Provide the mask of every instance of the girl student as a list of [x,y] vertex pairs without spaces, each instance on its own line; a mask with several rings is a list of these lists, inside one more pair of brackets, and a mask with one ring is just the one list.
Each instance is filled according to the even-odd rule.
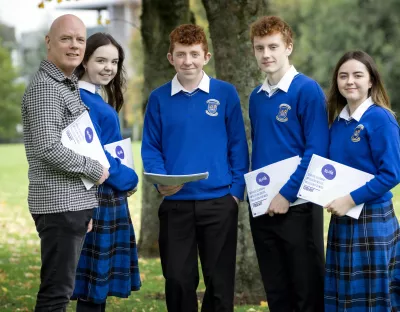
[[[391,108],[388,96],[374,61],[368,54],[362,51],[352,51],[343,55],[335,67],[328,97],[329,121],[331,125],[329,153],[330,159],[374,175],[374,178],[363,186],[343,197],[335,199],[325,207],[332,214],[328,234],[325,277],[325,312],[337,311],[358,312],[372,311],[381,312],[400,311],[400,239],[399,225],[393,206],[391,189],[400,182],[400,150],[399,127]],[[350,208],[365,203],[359,219],[354,219],[345,215]]]
[[[141,285],[138,264],[138,257],[134,231],[128,207],[127,197],[133,193],[138,182],[138,178],[134,170],[121,164],[120,160],[105,152],[110,163],[110,176],[104,184],[98,187],[98,195],[99,207],[94,209],[92,231],[87,234],[83,247],[76,275],[76,284],[72,299],[78,299],[76,311],[105,311],[107,296],[114,296],[124,298],[128,297],[132,291],[139,290]],[[104,33],[96,33],[87,39],[87,46],[83,61],[76,71],[79,81],[80,94],[83,102],[89,109],[89,113],[102,145],[104,145],[122,140],[118,116],[118,112],[124,104],[123,90],[126,81],[124,75],[124,51],[111,35]],[[101,88],[105,91],[107,102],[97,93]]]

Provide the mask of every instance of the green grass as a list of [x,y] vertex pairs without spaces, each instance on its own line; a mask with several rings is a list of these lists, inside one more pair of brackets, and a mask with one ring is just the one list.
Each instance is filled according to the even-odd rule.
[[[19,145],[0,145],[0,311],[4,312],[19,311],[32,311],[34,306],[39,283],[40,263],[40,252],[39,239],[36,232],[35,227],[27,206],[27,198],[28,184],[27,173],[28,169],[23,146]],[[164,289],[164,281],[161,270],[160,259],[148,259],[138,258],[143,285],[140,291],[134,293],[127,299],[121,299],[110,297],[107,303],[107,311],[135,311],[140,312],[155,311],[159,312],[166,311],[165,302],[163,297]],[[137,192],[129,198],[129,205],[136,233],[138,236],[140,227],[141,197],[141,184]],[[135,162],[135,167],[139,176],[141,176],[142,166],[140,155],[140,143],[134,143],[133,147]],[[266,307],[256,306],[237,306],[234,311],[243,312],[251,312],[266,311]],[[75,311],[75,302],[69,305],[68,311]],[[204,291],[204,284],[200,283],[198,291]]]
[[[40,258],[39,241],[32,219],[28,210],[26,198],[28,189],[27,166],[23,145],[0,145],[0,311],[32,311],[39,283]],[[146,259],[140,258],[139,263],[143,286],[139,292],[135,292],[127,299],[109,298],[106,311],[166,311],[163,295],[164,283],[159,259]],[[141,197],[141,189],[140,184],[137,192],[129,198],[129,205],[135,229],[138,236],[140,227]],[[142,170],[142,165],[140,157],[140,143],[134,143],[133,147],[136,169],[140,177]],[[264,306],[235,306],[235,311],[242,312],[249,312],[268,311]],[[400,186],[394,190],[395,196],[394,203],[397,208],[397,215],[400,216]],[[329,225],[329,214],[325,213],[325,236]],[[71,303],[67,311],[75,311],[75,303]],[[200,283],[199,291],[204,291],[204,284]]]

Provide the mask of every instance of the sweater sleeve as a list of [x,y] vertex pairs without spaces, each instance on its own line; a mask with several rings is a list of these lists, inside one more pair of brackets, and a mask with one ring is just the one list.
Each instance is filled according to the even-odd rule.
[[249,161],[248,148],[244,125],[239,96],[238,95],[234,87],[232,85],[232,89],[228,98],[227,108],[226,123],[228,138],[228,157],[232,175],[231,194],[243,201],[245,187],[244,174],[248,172],[249,168]]
[[149,99],[146,110],[144,121],[142,142],[141,153],[145,172],[160,174],[167,174],[165,168],[164,161],[162,153],[162,124],[160,114],[160,109],[158,100],[155,94],[151,92]]
[[328,153],[329,139],[329,131],[327,114],[325,97],[322,90],[316,82],[314,82],[314,86],[306,89],[307,96],[307,100],[300,99],[299,104],[299,117],[302,127],[305,140],[305,148],[303,156],[299,165],[286,184],[280,189],[280,194],[290,202],[293,202],[297,200],[297,194],[312,156],[314,153],[322,157],[327,157]]
[[63,146],[61,142],[62,130],[63,130],[62,119],[64,113],[64,101],[59,94],[55,91],[53,86],[45,82],[40,82],[30,88],[24,96],[22,111],[29,125],[29,131],[31,132],[32,144],[35,149],[35,156],[42,161],[59,171],[74,175],[83,176],[94,182],[98,181],[101,177],[103,173],[103,167],[99,162],[94,160],[89,157],[82,156]]
[[400,149],[399,128],[396,122],[391,121],[380,126],[369,133],[369,144],[371,149],[373,160],[378,169],[378,172],[373,179],[368,182],[363,186],[350,193],[356,205],[374,200],[389,191],[400,182]]
[[109,177],[105,183],[109,185],[115,189],[122,192],[127,191],[133,190],[137,186],[138,182],[138,177],[135,171],[121,163],[119,159],[115,158],[107,151],[104,151],[110,164],[109,173]]

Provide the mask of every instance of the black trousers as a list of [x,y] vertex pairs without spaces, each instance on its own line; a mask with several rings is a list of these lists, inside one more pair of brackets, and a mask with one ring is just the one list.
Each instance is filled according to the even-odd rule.
[[324,286],[325,264],[324,236],[324,211],[323,207],[311,203],[307,203],[312,207],[312,227],[313,233],[312,237],[313,241],[310,245],[312,249],[312,254],[314,254],[315,264],[314,270],[315,278],[315,282],[314,289],[318,289],[319,291],[315,297],[315,303],[316,309],[314,310],[324,312]]
[[[267,297],[270,312],[324,312],[323,297],[324,260],[323,251],[323,229],[321,215],[317,213],[313,216],[313,210],[319,209],[322,213],[322,208],[307,203],[301,205],[290,207],[286,214],[273,216],[265,215],[254,218],[250,215],[250,222],[252,234],[262,278]],[[322,243],[322,254],[321,251],[321,241]]]
[[76,308],[76,312],[105,312],[106,304],[106,302],[101,304],[96,304],[91,302],[78,299],[77,302]]
[[74,288],[76,270],[88,224],[94,211],[90,210],[72,211],[62,213],[46,214],[32,214],[41,243],[41,258],[42,262],[40,278],[41,282],[36,303],[35,312],[65,311]]
[[159,245],[163,274],[166,281],[165,286],[166,300],[168,311],[173,312],[198,312],[196,290],[199,282],[198,263],[197,259],[199,253],[206,289],[202,305],[202,312],[227,311],[233,311],[235,273],[237,235],[238,207],[233,197],[229,194],[223,197],[210,200],[170,201],[164,200],[159,209],[160,228],[159,239]]

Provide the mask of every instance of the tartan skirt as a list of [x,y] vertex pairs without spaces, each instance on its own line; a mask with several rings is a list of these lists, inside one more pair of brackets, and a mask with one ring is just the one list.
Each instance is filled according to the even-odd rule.
[[93,218],[93,227],[91,232],[87,233],[79,261],[76,276],[74,292],[71,299],[82,299],[99,304],[106,302],[107,296],[114,296],[123,298],[127,298],[132,291],[136,291],[140,289],[141,285],[138,263],[138,256],[134,230],[127,203],[126,192],[119,192],[114,190],[109,186],[103,184],[98,187],[98,195],[99,207],[94,209]]
[[392,202],[390,201],[380,204],[365,205],[358,220],[346,216],[340,217],[332,215],[329,228],[327,247],[325,277],[325,312],[337,312],[341,311],[352,312],[389,312],[400,311],[400,238],[399,223],[395,215]]

